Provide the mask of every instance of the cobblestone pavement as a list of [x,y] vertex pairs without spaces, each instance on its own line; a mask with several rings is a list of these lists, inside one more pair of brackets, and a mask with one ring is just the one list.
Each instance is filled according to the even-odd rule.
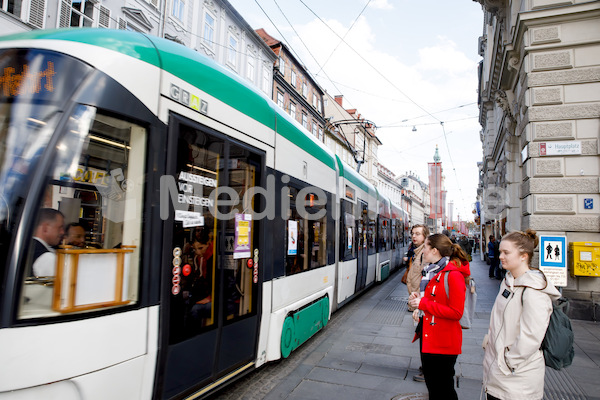
[[[428,398],[425,384],[413,381],[412,377],[419,373],[420,359],[417,343],[410,343],[415,332],[411,315],[406,309],[407,292],[400,280],[402,274],[397,273],[334,313],[325,328],[291,354],[289,358],[265,365],[216,394],[211,399],[289,399],[293,400],[354,399],[416,400]],[[600,326],[597,322],[572,320],[576,344],[576,355],[572,366],[559,372],[547,368],[544,400],[600,400],[600,369]],[[475,319],[472,329],[463,331],[463,352],[457,360],[456,370],[459,399],[478,399],[482,393],[482,369],[483,353],[481,342],[488,328],[490,312],[499,287],[499,281],[489,279],[487,275],[488,266],[477,258],[471,264],[472,275],[477,283],[478,298]]]

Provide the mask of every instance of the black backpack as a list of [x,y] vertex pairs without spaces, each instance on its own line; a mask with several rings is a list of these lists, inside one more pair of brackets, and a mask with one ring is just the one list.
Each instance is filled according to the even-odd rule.
[[[574,335],[570,320],[567,315],[563,312],[563,308],[568,305],[568,299],[564,298],[560,298],[557,305],[553,303],[553,309],[547,330],[541,345],[541,349],[544,355],[545,365],[557,370],[567,367],[571,365],[574,357]],[[521,300],[523,305],[523,299],[524,287]]]

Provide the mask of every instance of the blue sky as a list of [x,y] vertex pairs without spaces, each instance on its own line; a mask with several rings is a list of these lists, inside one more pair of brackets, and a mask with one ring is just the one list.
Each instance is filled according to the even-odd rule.
[[482,147],[479,137],[477,98],[477,65],[481,58],[477,53],[478,38],[483,33],[483,14],[479,3],[468,0],[228,0],[254,29],[264,28],[270,35],[287,43],[294,51],[320,85],[332,96],[343,94],[345,108],[357,108],[363,117],[374,122],[378,127],[376,134],[383,144],[378,151],[378,160],[398,176],[409,170],[415,172],[427,183],[427,162],[432,162],[435,149],[438,144],[443,167],[448,200],[454,201],[455,217],[458,212],[462,219],[472,220],[472,205],[475,201],[478,175],[477,163],[482,157]]

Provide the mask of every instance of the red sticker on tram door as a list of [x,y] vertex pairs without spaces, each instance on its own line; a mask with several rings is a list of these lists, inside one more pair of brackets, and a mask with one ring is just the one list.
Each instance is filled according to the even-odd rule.
[[180,292],[180,285],[174,285],[172,288],[172,294],[175,295],[179,294]]
[[188,264],[187,264],[183,266],[182,272],[184,276],[189,276],[191,272],[191,266]]
[[252,259],[248,259],[247,262],[247,266],[248,268],[252,268],[253,266],[253,261]]

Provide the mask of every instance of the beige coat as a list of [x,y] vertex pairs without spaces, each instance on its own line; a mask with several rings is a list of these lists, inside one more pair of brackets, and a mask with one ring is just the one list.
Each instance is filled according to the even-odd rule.
[[485,351],[483,366],[484,370],[483,379],[486,393],[503,400],[539,400],[543,398],[545,363],[540,346],[545,334],[552,311],[552,300],[560,298],[560,294],[539,270],[530,270],[516,279],[508,272],[503,280],[492,310],[489,329],[483,343]]
[[[411,267],[407,274],[407,285],[408,293],[416,292],[420,292],[420,284],[422,276],[421,273],[424,267],[422,259],[422,252],[425,244],[423,244],[414,250],[414,255]],[[414,311],[414,308],[408,307],[410,311]]]

